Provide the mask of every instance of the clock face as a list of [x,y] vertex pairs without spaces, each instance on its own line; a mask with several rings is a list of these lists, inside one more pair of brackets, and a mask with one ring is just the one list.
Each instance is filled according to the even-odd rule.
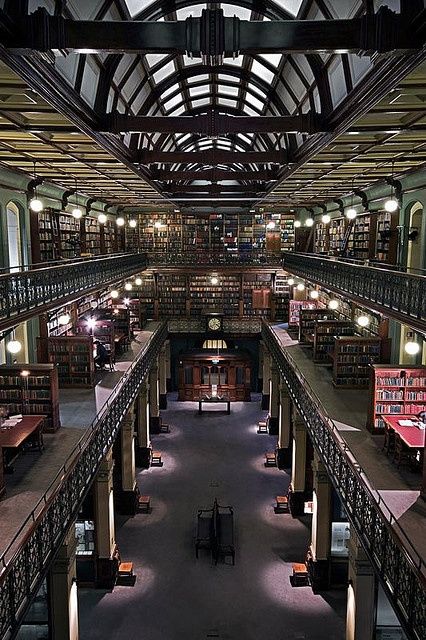
[[221,322],[219,318],[210,318],[208,322],[208,326],[210,330],[215,331],[219,330],[221,327]]

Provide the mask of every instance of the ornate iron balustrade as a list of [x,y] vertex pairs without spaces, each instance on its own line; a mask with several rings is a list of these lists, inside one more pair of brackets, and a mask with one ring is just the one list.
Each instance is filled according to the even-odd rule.
[[262,328],[262,337],[272,356],[289,391],[290,395],[305,423],[313,444],[317,450],[340,497],[350,520],[371,562],[375,569],[408,637],[414,640],[421,640],[426,637],[426,567],[423,560],[412,547],[396,520],[379,495],[370,488],[367,478],[346,444],[340,436],[337,428],[331,420],[288,352],[284,351],[269,325],[264,322]]
[[162,322],[149,341],[141,351],[127,372],[123,376],[109,399],[76,446],[59,472],[0,558],[0,638],[13,636],[23,619],[28,605],[37,592],[53,558],[63,540],[68,529],[77,516],[80,505],[95,476],[102,460],[116,438],[121,422],[135,398],[142,383],[167,336],[167,324]]
[[304,278],[322,285],[338,293],[349,297],[357,302],[362,303],[414,328],[426,333],[426,276],[409,274],[395,270],[355,264],[332,258],[318,257],[307,254],[297,254],[287,253],[283,262],[284,269]]
[[196,254],[188,252],[179,253],[153,252],[149,252],[149,265],[152,266],[218,266],[223,265],[234,266],[261,266],[265,267],[272,266],[281,266],[282,259],[280,255],[273,254],[260,251],[245,252],[220,252],[198,251]]
[[34,316],[76,299],[83,295],[100,289],[111,283],[130,276],[146,267],[146,254],[112,254],[112,255],[80,260],[72,260],[61,263],[7,273],[0,274],[0,331],[7,329]]

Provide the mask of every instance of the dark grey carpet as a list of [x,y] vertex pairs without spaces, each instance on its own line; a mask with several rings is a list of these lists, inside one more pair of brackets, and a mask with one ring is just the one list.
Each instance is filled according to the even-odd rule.
[[[216,412],[222,407],[209,407],[209,413],[197,416],[195,403],[169,402],[169,409],[162,415],[172,428],[172,433],[153,437],[154,448],[162,451],[165,466],[138,473],[138,481],[141,491],[152,496],[152,514],[117,520],[117,536],[122,558],[134,562],[137,579],[134,587],[116,587],[113,593],[91,590],[80,590],[81,640],[119,639],[132,640],[202,640],[212,637],[240,640],[323,640],[341,640],[344,636],[345,592],[330,592],[326,596],[314,595],[309,587],[291,588],[289,581],[292,561],[303,561],[309,541],[309,520],[302,522],[287,514],[275,515],[273,509],[275,495],[286,491],[289,479],[285,472],[263,467],[263,453],[275,447],[276,437],[255,434],[257,422],[261,416],[258,402],[233,404],[231,416]],[[209,553],[201,550],[199,561],[194,558],[195,513],[199,507],[208,507],[216,495],[220,503],[234,505],[236,526],[236,565],[225,564],[211,565]]]

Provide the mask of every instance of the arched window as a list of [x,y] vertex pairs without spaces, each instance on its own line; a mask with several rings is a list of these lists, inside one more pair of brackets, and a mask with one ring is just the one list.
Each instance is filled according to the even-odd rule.
[[227,344],[225,340],[219,339],[208,339],[203,342],[203,344],[202,348],[207,350],[226,349],[227,349]]
[[408,229],[408,242],[407,265],[408,269],[414,273],[423,268],[422,242],[422,234],[423,204],[417,201],[409,208]]
[[22,255],[21,234],[19,216],[19,209],[13,202],[9,202],[6,207],[7,234],[8,244],[8,265],[11,271],[17,271],[19,265],[23,264]]

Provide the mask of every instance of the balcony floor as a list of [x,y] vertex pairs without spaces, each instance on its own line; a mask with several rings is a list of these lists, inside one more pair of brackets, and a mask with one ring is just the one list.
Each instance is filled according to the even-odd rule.
[[5,476],[6,496],[0,503],[0,554],[5,549],[30,513],[39,499],[48,488],[76,444],[110,396],[121,377],[149,339],[158,324],[153,322],[149,324],[145,330],[137,333],[136,339],[131,342],[131,348],[117,359],[115,372],[96,372],[99,379],[94,388],[61,389],[59,394],[60,404],[61,427],[55,434],[44,434],[44,452],[28,450],[20,454],[14,463],[14,473]]
[[366,428],[368,399],[368,391],[352,389],[336,389],[332,384],[332,372],[330,367],[312,363],[312,349],[300,345],[292,339],[282,325],[274,325],[273,330],[281,344],[291,355],[303,375],[321,402],[328,416],[332,418],[338,428],[340,436],[344,439],[359,464],[363,468],[372,489],[379,494],[389,510],[393,513],[414,549],[422,559],[426,558],[426,537],[424,533],[426,510],[426,505],[420,496],[421,474],[411,472],[405,467],[401,466],[399,471],[381,449],[383,442],[383,435],[372,435]]

